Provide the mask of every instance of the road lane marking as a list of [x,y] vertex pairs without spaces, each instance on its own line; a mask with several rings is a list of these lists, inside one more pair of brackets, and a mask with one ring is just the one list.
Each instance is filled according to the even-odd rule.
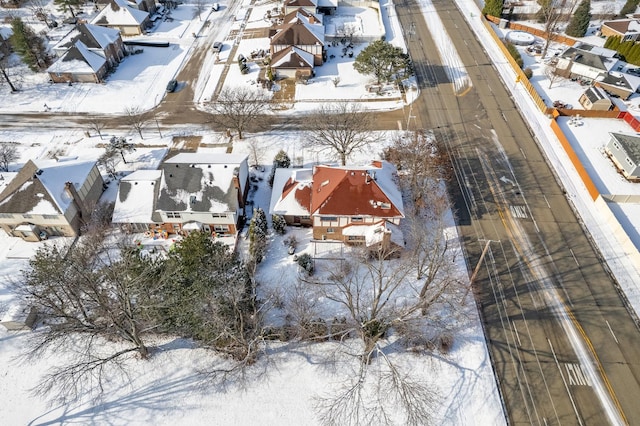
[[580,267],[580,265],[572,249],[569,249],[570,252],[577,266]]
[[565,368],[567,371],[567,375],[569,378],[569,385],[580,386],[587,386],[592,387],[592,383],[588,376],[584,372],[580,363],[565,363]]
[[606,323],[609,329],[609,330],[613,337],[616,343],[619,344],[619,342],[610,325],[608,321],[606,319],[605,321]]
[[513,217],[522,219],[526,219],[528,216],[525,207],[521,205],[510,205],[510,210]]
[[575,414],[579,424],[583,426],[584,424],[579,414],[572,395],[569,389],[568,385],[564,376],[551,342],[547,337],[548,343],[550,347],[551,351],[561,377],[568,395]]

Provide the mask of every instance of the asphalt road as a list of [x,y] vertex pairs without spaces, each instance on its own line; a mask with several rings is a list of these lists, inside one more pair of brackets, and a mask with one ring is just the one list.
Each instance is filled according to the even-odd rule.
[[492,359],[510,424],[569,425],[638,424],[640,416],[640,360],[640,333],[616,286],[573,212],[563,190],[556,181],[534,139],[494,68],[453,2],[446,0],[433,0],[435,7],[464,64],[472,82],[472,88],[455,94],[423,18],[414,12],[418,7],[413,0],[401,0],[395,4],[403,29],[415,28],[407,41],[423,94],[411,111],[416,128],[433,129],[452,155],[456,180],[451,187],[470,272],[478,262],[484,248],[486,252],[473,288],[481,311]]

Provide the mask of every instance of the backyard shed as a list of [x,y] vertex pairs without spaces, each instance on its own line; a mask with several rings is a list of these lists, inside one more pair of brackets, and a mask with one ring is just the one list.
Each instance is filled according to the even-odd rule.
[[593,86],[588,88],[579,98],[579,102],[585,110],[607,111],[613,108],[613,104],[607,93],[602,88]]

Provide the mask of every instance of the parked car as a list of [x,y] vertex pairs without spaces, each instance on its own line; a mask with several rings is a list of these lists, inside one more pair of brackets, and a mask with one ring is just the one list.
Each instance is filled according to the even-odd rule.
[[640,68],[631,68],[627,70],[627,73],[632,75],[639,76],[640,76]]
[[167,84],[166,91],[168,93],[174,92],[176,88],[178,83],[176,79],[172,80]]
[[212,49],[216,52],[220,52],[222,50],[223,44],[224,43],[220,42],[216,41],[217,42],[214,42]]

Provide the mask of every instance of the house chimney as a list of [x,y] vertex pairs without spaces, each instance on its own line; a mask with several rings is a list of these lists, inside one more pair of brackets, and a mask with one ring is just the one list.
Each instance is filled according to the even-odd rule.
[[373,160],[372,163],[373,166],[378,168],[382,168],[382,161],[378,160]]
[[315,15],[311,14],[310,15],[308,19],[308,21],[310,24],[314,24],[318,22],[317,21],[315,17]]
[[74,186],[71,182],[65,182],[65,186],[64,189],[67,194],[75,205],[79,213],[81,218],[84,217],[88,217],[89,213],[84,205],[77,192]]

